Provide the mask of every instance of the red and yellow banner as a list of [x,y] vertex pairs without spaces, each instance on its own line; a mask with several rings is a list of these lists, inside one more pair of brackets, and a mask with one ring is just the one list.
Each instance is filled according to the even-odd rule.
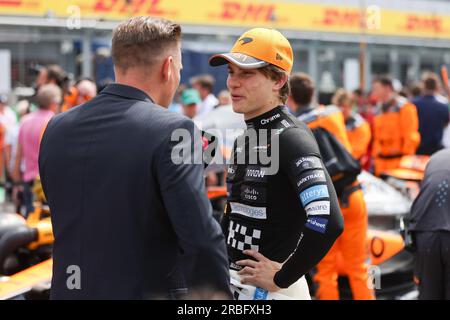
[[0,0],[0,15],[27,16],[41,16],[70,17],[77,15],[84,19],[122,20],[132,16],[141,15],[150,15],[168,18],[183,24],[225,26],[240,26],[245,27],[262,26],[301,31],[330,32],[358,34],[363,33],[377,35],[415,37],[443,39],[450,39],[450,15],[442,15],[383,9],[376,6],[371,6],[364,8],[311,3],[256,0],[81,0]]

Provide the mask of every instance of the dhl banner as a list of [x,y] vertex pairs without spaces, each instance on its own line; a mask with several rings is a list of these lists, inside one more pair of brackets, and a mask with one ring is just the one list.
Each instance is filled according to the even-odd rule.
[[442,39],[450,39],[450,15],[444,15],[391,10],[370,6],[364,8],[321,4],[304,2],[256,0],[77,0],[0,0],[0,20],[2,15],[19,16],[52,16],[64,18],[119,20],[138,15],[148,15],[164,17],[183,24],[225,26],[239,26],[244,27],[263,26],[289,30],[359,34],[429,38]]

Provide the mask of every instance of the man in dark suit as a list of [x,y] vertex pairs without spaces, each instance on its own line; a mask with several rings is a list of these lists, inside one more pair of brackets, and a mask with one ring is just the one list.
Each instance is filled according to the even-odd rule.
[[444,148],[442,142],[444,131],[450,120],[448,101],[443,97],[439,95],[440,89],[441,88],[439,76],[437,74],[430,72],[426,72],[423,77],[423,82],[424,94],[421,96],[414,99],[413,102],[417,109],[419,124],[419,130],[421,137],[421,141],[416,153],[422,155],[431,155]]
[[[195,164],[189,163],[175,164],[173,157],[178,143],[171,138],[174,130],[183,129],[192,137],[189,141],[190,149],[201,149],[201,139],[196,137],[197,130],[192,121],[182,116],[171,113],[166,110],[180,81],[181,59],[180,39],[182,30],[179,25],[166,20],[147,17],[137,17],[120,24],[113,32],[112,50],[116,79],[116,83],[109,85],[93,100],[54,117],[49,123],[41,143],[39,163],[42,183],[51,211],[55,241],[53,251],[54,260],[51,299],[126,299],[169,298],[186,288],[191,292],[222,293],[221,297],[228,297],[229,289],[228,262],[223,234],[213,218],[210,204],[205,194],[202,163]],[[209,298],[214,296],[196,296]]]

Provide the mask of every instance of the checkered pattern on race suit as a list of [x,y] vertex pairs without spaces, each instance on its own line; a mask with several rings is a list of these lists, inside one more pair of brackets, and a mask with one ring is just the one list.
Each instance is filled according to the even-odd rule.
[[248,226],[244,226],[240,224],[230,220],[229,228],[229,232],[227,242],[227,244],[231,246],[236,249],[241,250],[241,251],[250,249],[255,251],[259,251],[259,241],[261,238],[261,230],[255,229]]

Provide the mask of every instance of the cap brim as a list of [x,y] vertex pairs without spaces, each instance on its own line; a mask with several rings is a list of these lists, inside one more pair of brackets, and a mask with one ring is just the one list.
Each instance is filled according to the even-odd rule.
[[218,66],[230,63],[232,63],[243,69],[254,69],[264,67],[270,64],[269,63],[241,53],[224,53],[222,54],[217,54],[213,56],[209,60],[209,64],[212,66]]
[[183,105],[187,105],[198,104],[200,101],[193,99],[187,99],[183,101],[181,101]]

